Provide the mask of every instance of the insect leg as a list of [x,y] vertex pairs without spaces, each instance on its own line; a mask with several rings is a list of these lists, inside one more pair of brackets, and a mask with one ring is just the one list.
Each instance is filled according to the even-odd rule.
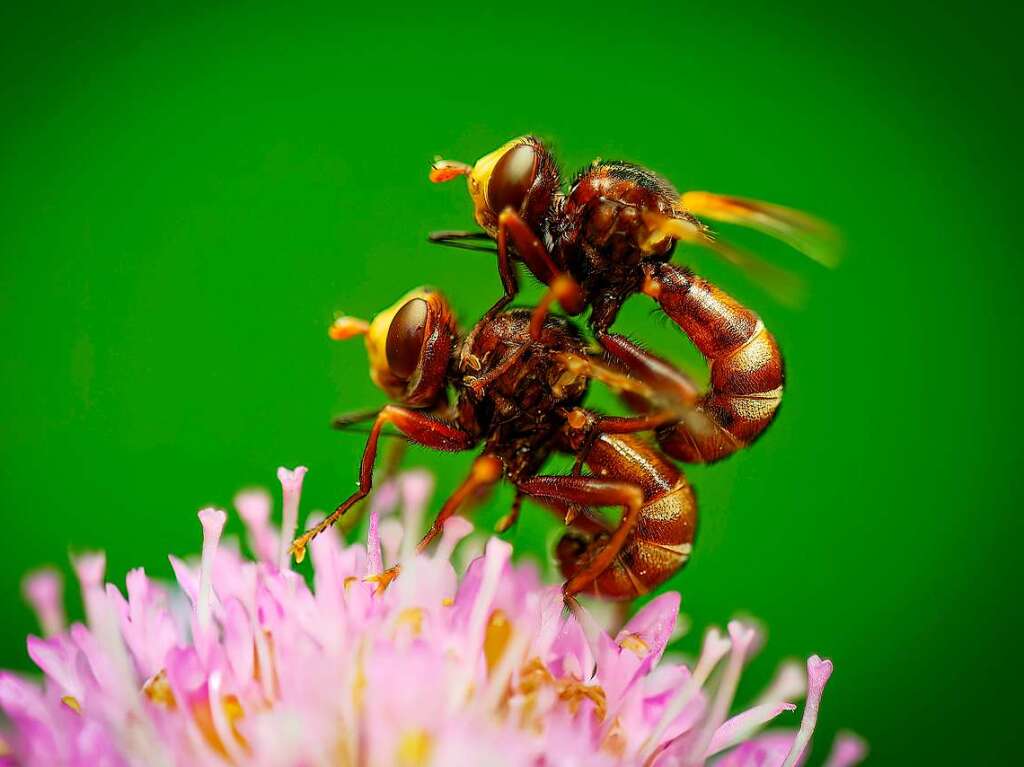
[[[542,301],[543,309],[538,306],[531,324],[531,331],[536,338],[543,325],[543,319],[551,302],[557,299],[564,310],[570,314],[579,314],[585,307],[582,290],[573,278],[564,272],[556,265],[547,249],[527,223],[513,209],[506,209],[499,215],[497,237],[499,269],[508,294],[505,271],[511,271],[509,251],[509,237],[515,247],[516,253],[532,273],[550,288]],[[515,281],[514,271],[510,276]],[[535,326],[539,331],[534,333]]]
[[467,450],[473,446],[475,439],[454,424],[436,419],[419,412],[387,404],[380,412],[371,429],[362,457],[357,491],[336,507],[334,511],[322,521],[293,541],[290,549],[297,561],[301,562],[305,555],[305,549],[311,540],[332,525],[359,500],[367,496],[372,488],[373,471],[381,431],[386,424],[390,423],[416,443],[438,450],[450,451]]
[[422,552],[443,529],[444,523],[457,512],[461,505],[479,489],[493,484],[499,480],[503,471],[503,466],[498,457],[485,453],[474,461],[469,475],[445,502],[436,517],[430,528],[418,544],[417,551]]
[[514,499],[509,513],[502,517],[495,526],[495,532],[499,533],[503,533],[509,530],[517,523],[520,513],[524,496],[521,492],[517,492]]
[[626,337],[595,328],[595,338],[607,354],[626,369],[631,375],[647,384],[653,392],[666,402],[685,408],[693,408],[699,400],[700,393],[695,383],[686,375],[672,364],[647,351]]
[[561,273],[554,278],[532,312],[530,326],[530,336],[535,340],[539,340],[543,331],[543,327],[551,305],[556,300],[569,314],[579,314],[585,305],[582,290],[576,281],[566,273]]
[[539,476],[524,480],[517,485],[522,492],[540,499],[551,499],[565,503],[593,506],[623,506],[623,514],[618,525],[604,544],[563,586],[563,593],[567,596],[572,596],[590,587],[598,576],[608,568],[622,550],[637,524],[644,498],[642,489],[637,485],[628,482],[610,481],[587,476]]

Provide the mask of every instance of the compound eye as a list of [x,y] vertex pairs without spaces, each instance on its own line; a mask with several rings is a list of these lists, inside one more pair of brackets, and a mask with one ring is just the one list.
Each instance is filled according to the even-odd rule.
[[534,147],[528,144],[518,144],[503,155],[494,166],[488,183],[487,194],[487,202],[493,212],[499,214],[508,207],[518,212],[534,181],[538,163],[538,154]]
[[392,373],[400,379],[406,380],[412,376],[419,362],[424,342],[428,313],[428,304],[424,299],[416,298],[407,302],[395,315],[389,327],[385,348],[388,365]]

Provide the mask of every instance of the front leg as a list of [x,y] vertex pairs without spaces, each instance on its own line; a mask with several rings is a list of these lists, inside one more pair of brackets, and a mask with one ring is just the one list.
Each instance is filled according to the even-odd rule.
[[387,404],[378,414],[371,429],[362,457],[357,491],[339,505],[328,517],[296,539],[289,549],[299,563],[304,559],[306,548],[311,540],[332,525],[356,503],[368,495],[372,487],[373,470],[381,431],[385,425],[390,423],[415,443],[438,450],[449,451],[469,450],[477,441],[455,424],[434,418],[417,411]]
[[556,299],[566,312],[572,315],[580,314],[586,306],[582,289],[574,279],[556,265],[546,247],[523,219],[512,208],[507,208],[499,215],[497,237],[499,271],[507,296],[515,294],[518,290],[514,268],[511,264],[509,249],[510,237],[517,254],[527,267],[548,289],[535,308],[530,325],[532,337],[539,338],[550,304]]

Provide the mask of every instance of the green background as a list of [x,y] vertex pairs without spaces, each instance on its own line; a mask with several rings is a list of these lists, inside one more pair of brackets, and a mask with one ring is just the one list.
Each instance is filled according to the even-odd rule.
[[[822,709],[819,754],[836,728],[852,728],[870,740],[875,763],[995,762],[1012,740],[1021,611],[1010,590],[1019,558],[1018,453],[1011,422],[1018,407],[1018,213],[1009,176],[1020,168],[1017,77],[1012,60],[1020,19],[975,6],[949,13],[921,5],[832,8],[752,3],[650,5],[631,1],[535,11],[520,5],[424,9],[273,6],[44,8],[0,11],[0,319],[0,442],[2,665],[28,667],[23,637],[35,624],[18,596],[21,573],[45,561],[65,564],[68,548],[104,547],[115,578],[135,564],[169,577],[166,553],[198,551],[197,508],[227,503],[242,485],[273,484],[277,465],[308,464],[304,509],[331,507],[352,488],[363,437],[331,432],[330,414],[382,402],[368,380],[362,344],[331,345],[324,332],[335,310],[368,317],[414,286],[427,282],[443,288],[466,323],[497,297],[500,285],[490,257],[426,246],[426,231],[471,224],[463,185],[431,186],[425,172],[434,154],[471,161],[513,136],[533,130],[552,142],[567,170],[598,156],[632,159],[657,169],[680,186],[755,196],[804,208],[835,222],[845,233],[848,253],[840,270],[828,272],[753,234],[734,238],[807,279],[811,293],[802,310],[784,308],[748,277],[698,251],[677,255],[757,309],[786,352],[789,380],[781,417],[761,443],[724,464],[690,471],[702,504],[702,529],[692,565],[674,582],[697,629],[744,611],[762,618],[771,635],[742,692],[751,695],[783,655],[820,652],[837,663]],[[697,362],[684,338],[637,297],[617,325],[683,364]],[[511,541],[540,557],[552,540],[546,513],[531,505]],[[452,489],[470,459],[412,449],[406,462],[436,469],[440,493]],[[479,520],[491,524],[509,498],[507,488]]]

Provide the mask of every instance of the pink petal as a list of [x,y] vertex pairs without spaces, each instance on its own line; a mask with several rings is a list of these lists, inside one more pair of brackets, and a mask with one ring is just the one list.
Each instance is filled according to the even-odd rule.
[[65,636],[60,635],[47,639],[31,636],[27,637],[27,648],[29,656],[45,675],[58,684],[63,693],[81,699],[85,688],[79,677],[77,666],[78,648]]
[[818,711],[823,691],[833,669],[832,661],[820,659],[817,655],[813,655],[807,660],[808,682],[808,693],[800,728],[789,753],[782,767],[793,767],[803,755],[810,740],[816,725]]
[[854,733],[842,732],[837,735],[829,756],[824,764],[824,767],[851,767],[861,762],[867,757],[868,749],[866,742]]
[[45,635],[50,636],[59,633],[65,629],[66,621],[63,603],[63,578],[57,569],[47,568],[29,574],[22,580],[22,594],[33,609]]
[[375,510],[371,510],[368,525],[367,554],[367,570],[366,575],[371,576],[380,574],[383,570],[383,563],[381,551],[381,543],[379,533],[379,513]]
[[250,548],[259,560],[265,562],[274,562],[278,554],[279,545],[278,536],[269,523],[271,510],[271,497],[266,491],[259,489],[242,492],[235,496],[234,504],[247,530]]
[[284,467],[279,467],[277,475],[282,487],[283,498],[282,525],[278,563],[281,569],[290,569],[291,557],[289,548],[297,527],[298,511],[304,477],[308,470],[306,466],[298,466],[293,470],[289,470]]
[[784,711],[792,711],[796,709],[795,705],[788,703],[781,702],[761,704],[729,719],[716,730],[708,747],[706,755],[711,756],[734,745],[740,740],[748,737],[761,726],[774,718]]
[[643,658],[643,661],[636,674],[646,674],[652,666],[659,662],[671,637],[678,618],[681,598],[678,592],[667,592],[652,600],[633,616],[616,637],[616,643]]

